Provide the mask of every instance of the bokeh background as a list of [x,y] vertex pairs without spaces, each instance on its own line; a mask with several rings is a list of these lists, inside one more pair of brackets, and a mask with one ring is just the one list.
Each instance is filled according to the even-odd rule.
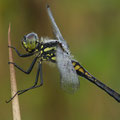
[[[4,101],[10,98],[10,89],[9,72],[8,57],[7,36],[8,26],[11,21],[11,35],[12,45],[19,49],[23,53],[25,52],[21,45],[21,40],[24,35],[30,32],[36,32],[40,36],[48,36],[53,39],[52,31],[48,17],[46,11],[46,2],[50,5],[55,19],[65,39],[68,43],[73,54],[78,61],[92,74],[101,81],[106,84],[120,93],[120,28],[120,0],[9,0],[0,0],[0,120],[12,120],[11,103],[7,104]],[[61,90],[59,83],[59,74],[58,70],[56,66],[50,66],[44,62],[43,67],[44,84],[41,88],[32,90],[20,96],[19,97],[22,120],[89,120],[120,120],[120,104],[100,89],[85,79],[80,77],[80,88],[74,95],[70,95]],[[16,68],[16,73],[18,89],[23,89],[28,87],[32,85],[34,81],[37,68],[37,64],[34,69],[30,75],[26,75],[18,70]],[[19,58],[13,50],[14,61],[23,68],[27,69],[31,62],[33,58]]]

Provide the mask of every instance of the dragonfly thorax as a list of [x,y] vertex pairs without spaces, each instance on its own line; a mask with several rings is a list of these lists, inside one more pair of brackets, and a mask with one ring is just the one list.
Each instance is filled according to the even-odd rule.
[[51,40],[50,38],[47,42],[46,38],[42,38],[44,39],[40,41],[42,42],[40,43],[38,48],[39,54],[39,58],[40,56],[41,61],[50,61],[55,63],[56,61],[56,49],[58,42],[57,44],[56,40]]

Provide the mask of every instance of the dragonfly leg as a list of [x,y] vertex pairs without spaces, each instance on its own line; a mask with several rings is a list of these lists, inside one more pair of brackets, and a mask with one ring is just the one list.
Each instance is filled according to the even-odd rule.
[[39,87],[43,85],[43,78],[42,74],[43,76],[42,71],[42,64],[40,62],[40,80],[41,80],[39,85],[37,85],[33,88],[35,88]]
[[35,64],[38,57],[35,57],[27,71],[24,70],[15,63],[13,62],[8,62],[8,64],[12,64],[21,71],[27,74],[29,74],[32,70]]
[[14,49],[19,57],[28,57],[33,55],[35,53],[31,53],[21,54],[15,47],[11,46],[7,46],[10,48]]
[[[32,89],[42,86],[43,84],[42,71],[41,73],[42,69],[42,64],[39,63],[36,77],[34,84],[34,85],[29,88],[22,90],[17,91],[14,95],[14,96],[10,98],[11,99],[5,102],[8,103],[17,95],[23,94],[25,92]],[[39,74],[40,72],[40,76],[41,80],[40,85],[37,85],[38,81]]]

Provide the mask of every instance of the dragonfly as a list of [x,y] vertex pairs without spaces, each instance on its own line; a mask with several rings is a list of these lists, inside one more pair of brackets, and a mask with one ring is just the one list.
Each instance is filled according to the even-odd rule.
[[[33,32],[28,34],[24,36],[22,40],[22,44],[25,49],[27,53],[23,54],[20,53],[15,47],[11,46],[8,46],[11,48],[15,50],[18,56],[23,57],[29,57],[34,55],[35,56],[30,66],[27,71],[26,71],[16,64],[17,63],[11,62],[7,62],[10,64],[12,64],[21,71],[25,73],[26,74],[30,74],[36,62],[38,61],[38,67],[36,77],[34,84],[30,87],[26,89],[20,90],[17,91],[15,95],[11,97],[8,101],[5,101],[8,103],[17,95],[23,94],[25,92],[35,88],[41,87],[43,84],[42,68],[42,64],[44,61],[51,62],[57,64],[58,69],[60,73],[60,82],[61,88],[65,91],[69,93],[73,93],[77,91],[80,85],[80,80],[79,82],[78,76],[79,76],[83,77],[91,82],[100,88],[117,101],[120,102],[120,94],[115,91],[97,79],[92,75],[84,68],[83,68],[77,60],[75,60],[70,51],[67,43],[64,39],[57,25],[53,16],[49,5],[48,4],[46,8],[47,10],[48,16],[50,20],[53,31],[53,32],[55,39],[51,39],[47,37],[41,37],[40,40],[37,34]],[[38,82],[39,78],[40,75],[40,82]]]

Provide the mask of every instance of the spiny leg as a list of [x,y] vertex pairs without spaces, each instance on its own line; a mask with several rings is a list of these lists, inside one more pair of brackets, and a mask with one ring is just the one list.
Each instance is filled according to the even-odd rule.
[[13,48],[16,52],[18,56],[23,57],[28,57],[33,55],[34,53],[33,52],[31,53],[21,54],[16,48],[12,46],[8,46],[9,48]]
[[27,71],[24,70],[15,63],[13,62],[8,62],[8,64],[12,64],[21,71],[27,74],[29,74],[32,70],[35,64],[38,57],[35,57]]
[[[42,71],[41,68],[42,70],[42,65],[39,63],[36,77],[34,85],[32,87],[22,90],[17,91],[14,96],[10,98],[11,99],[5,102],[8,103],[17,95],[19,95],[31,89],[33,89],[39,87],[43,85],[42,73],[40,73]],[[39,72],[41,76],[40,75],[41,81],[40,85],[37,86],[39,74]]]

